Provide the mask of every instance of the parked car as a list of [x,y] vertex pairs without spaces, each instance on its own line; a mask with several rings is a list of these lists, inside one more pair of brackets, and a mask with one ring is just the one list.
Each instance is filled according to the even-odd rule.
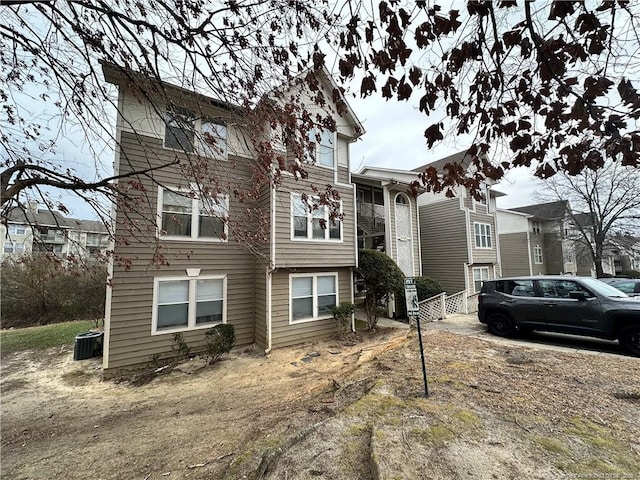
[[600,280],[615,287],[630,296],[636,296],[640,297],[640,279],[635,279],[616,277],[612,277],[608,278],[601,278]]
[[546,276],[533,276],[529,277],[505,278],[484,281],[479,298],[478,316],[481,323],[487,324],[489,332],[501,336],[509,336],[518,331],[541,330],[596,337],[612,340],[617,339],[624,348],[635,355],[640,356],[640,301],[631,298],[623,292],[612,286],[590,277]]

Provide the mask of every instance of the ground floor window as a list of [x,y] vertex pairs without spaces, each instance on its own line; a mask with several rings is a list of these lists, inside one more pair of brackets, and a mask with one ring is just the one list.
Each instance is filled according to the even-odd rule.
[[317,274],[291,274],[290,279],[290,322],[292,323],[308,321],[323,318],[330,318],[332,315],[332,308],[337,305],[338,299],[337,289],[338,287],[337,273],[319,273]]
[[489,278],[489,267],[475,267],[471,270],[473,271],[474,293],[479,293],[481,289],[483,281],[488,280]]
[[168,331],[178,331],[201,328],[212,326],[226,321],[226,276],[202,276],[190,278],[156,278],[154,284],[154,306],[152,332],[157,333],[164,333]]

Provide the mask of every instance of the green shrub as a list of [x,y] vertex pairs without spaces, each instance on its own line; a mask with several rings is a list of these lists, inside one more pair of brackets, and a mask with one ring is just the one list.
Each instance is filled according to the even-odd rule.
[[206,353],[209,358],[209,363],[213,363],[219,360],[222,355],[231,351],[236,342],[234,326],[229,324],[221,324],[212,328],[205,333],[206,343]]
[[357,272],[363,280],[366,291],[365,300],[365,308],[367,315],[367,322],[370,329],[376,328],[378,315],[378,307],[383,306],[388,300],[390,294],[402,294],[404,286],[404,275],[393,259],[392,259],[384,253],[377,250],[369,249],[360,250],[359,265]]
[[183,334],[181,332],[173,333],[171,350],[175,352],[175,358],[180,360],[185,359],[190,355],[191,349],[188,345],[184,338]]
[[415,278],[417,292],[419,301],[421,301],[429,298],[444,292],[444,289],[440,283],[430,277],[425,276],[421,276]]
[[67,321],[91,319],[100,319],[104,317],[107,271],[105,264],[96,262],[82,264],[68,261],[52,255],[41,254],[30,256],[24,256],[18,259],[8,259],[3,262],[1,276],[2,289],[0,295],[2,306],[2,328],[42,325]]
[[342,302],[338,305],[333,307],[332,310],[333,317],[336,321],[337,327],[337,333],[339,338],[343,338],[346,333],[347,333],[352,316],[355,310],[355,304],[346,302]]

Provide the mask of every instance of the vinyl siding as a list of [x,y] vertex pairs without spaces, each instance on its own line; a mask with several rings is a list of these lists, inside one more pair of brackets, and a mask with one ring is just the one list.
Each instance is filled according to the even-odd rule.
[[[471,211],[469,214],[469,224],[470,240],[472,247],[472,253],[473,263],[494,264],[498,261],[496,236],[495,219],[492,215],[483,214]],[[476,248],[475,243],[475,233],[474,224],[479,223],[489,224],[491,228],[491,240],[492,246],[490,249],[480,248]],[[484,206],[478,205],[480,207]]]
[[[140,196],[141,202],[124,217],[122,211],[117,211],[116,222],[117,256],[127,262],[126,267],[114,265],[110,323],[108,370],[141,365],[149,362],[155,354],[170,355],[173,333],[151,335],[152,327],[153,289],[154,277],[186,277],[186,268],[200,268],[200,275],[227,275],[227,323],[234,325],[238,345],[252,344],[255,336],[256,258],[235,235],[234,230],[230,229],[228,242],[202,242],[161,240],[158,244],[155,238],[158,188],[148,179],[140,178],[147,194]],[[122,132],[121,158],[126,158],[121,165],[121,172],[147,164],[155,164],[172,159],[177,153],[162,148],[159,140],[147,137],[142,138]],[[246,159],[232,157],[226,162],[217,162],[216,169],[219,178],[224,180],[249,178]],[[172,186],[189,185],[177,169],[168,168],[154,173],[155,181]],[[184,339],[193,350],[204,348],[204,333],[206,329],[183,332]],[[242,219],[248,203],[240,203],[230,194],[229,203],[231,224],[236,219]],[[153,255],[162,254],[168,264],[156,268]],[[130,231],[131,224],[136,226],[135,234]],[[144,140],[145,148],[139,142]]]
[[267,268],[257,264],[255,271],[255,342],[257,346],[263,349],[267,347],[267,306],[267,291],[268,287],[266,278]]
[[468,260],[468,236],[465,215],[459,206],[459,199],[455,198],[437,203],[427,204],[419,208],[421,246],[422,252],[422,273],[439,281],[448,293],[454,293],[465,289],[465,264]]
[[[530,242],[529,246],[532,265],[532,275],[543,275],[548,273],[548,258],[549,260],[547,249],[545,243],[545,235],[541,233],[539,234],[530,233]],[[536,264],[535,261],[534,249],[538,245],[542,248],[543,256],[543,264]]]
[[562,273],[564,269],[564,265],[561,240],[559,234],[555,232],[543,233],[544,239],[544,247],[543,251],[544,257],[544,262],[546,269],[546,274],[558,274]]
[[333,318],[312,321],[295,324],[289,324],[290,303],[289,298],[289,279],[290,273],[338,273],[338,302],[351,302],[351,268],[334,268],[329,267],[321,269],[311,269],[307,268],[294,270],[282,269],[274,272],[272,280],[272,347],[280,347],[292,345],[328,337],[336,333],[336,324]]
[[313,196],[312,185],[320,187],[333,183],[333,170],[312,166],[308,168],[310,175],[309,180],[295,180],[291,175],[284,176],[281,184],[275,192],[276,203],[275,208],[275,233],[276,237],[275,254],[275,268],[329,266],[356,266],[355,249],[356,236],[353,197],[354,185],[344,186],[334,186],[340,195],[344,217],[342,223],[342,241],[292,240],[291,193],[305,193]]
[[526,232],[517,233],[499,234],[502,276],[506,277],[531,275],[529,260],[528,241]]

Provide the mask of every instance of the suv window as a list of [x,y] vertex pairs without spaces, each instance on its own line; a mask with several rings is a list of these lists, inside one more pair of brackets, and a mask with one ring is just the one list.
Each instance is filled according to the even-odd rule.
[[495,282],[496,283],[495,290],[507,294],[517,296],[535,296],[535,292],[533,282],[532,280],[500,280]]
[[539,283],[544,297],[549,298],[570,298],[570,292],[574,291],[583,292],[589,297],[593,296],[593,294],[576,282],[571,280],[540,280]]
[[623,281],[619,282],[612,282],[611,285],[627,294],[634,293],[635,285],[636,285],[634,282],[630,281],[626,282]]

